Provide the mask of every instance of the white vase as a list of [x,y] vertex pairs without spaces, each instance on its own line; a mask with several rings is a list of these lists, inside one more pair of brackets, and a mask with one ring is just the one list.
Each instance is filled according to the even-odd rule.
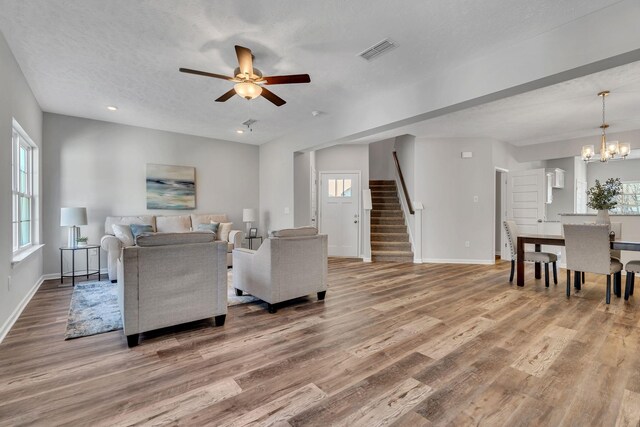
[[604,224],[609,225],[611,224],[608,210],[604,209],[600,209],[602,210],[598,210],[595,223],[598,224]]

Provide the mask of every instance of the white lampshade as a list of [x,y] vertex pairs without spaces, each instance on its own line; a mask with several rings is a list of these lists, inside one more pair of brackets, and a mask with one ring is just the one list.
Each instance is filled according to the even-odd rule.
[[71,207],[67,208],[61,208],[61,213],[60,226],[74,226],[87,225],[87,217],[86,208],[82,207]]
[[243,222],[253,222],[257,221],[257,214],[256,209],[246,208],[244,209],[243,210]]

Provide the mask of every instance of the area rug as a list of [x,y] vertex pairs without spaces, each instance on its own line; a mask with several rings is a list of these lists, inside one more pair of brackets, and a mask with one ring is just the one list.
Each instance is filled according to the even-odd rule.
[[233,286],[233,276],[231,268],[228,271],[228,276],[227,280],[228,284],[228,306],[232,306],[250,303],[252,302],[259,301],[259,299],[251,295],[245,293],[243,296],[236,296],[234,287]]
[[65,340],[98,334],[121,329],[123,328],[121,315],[118,303],[117,292],[117,284],[106,281],[100,281],[76,284],[72,295],[65,336]]

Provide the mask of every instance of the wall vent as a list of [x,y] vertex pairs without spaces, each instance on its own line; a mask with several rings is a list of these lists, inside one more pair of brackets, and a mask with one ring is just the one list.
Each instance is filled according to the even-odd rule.
[[368,61],[370,61],[398,46],[388,39],[385,39],[380,42],[360,53],[359,56]]

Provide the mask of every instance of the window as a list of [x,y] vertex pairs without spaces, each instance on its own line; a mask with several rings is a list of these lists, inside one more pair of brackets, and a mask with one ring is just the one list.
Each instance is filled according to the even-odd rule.
[[618,198],[618,205],[610,212],[624,214],[640,214],[640,181],[636,181],[632,182],[622,182],[622,194]]
[[29,247],[34,243],[34,191],[35,183],[34,176],[36,176],[34,168],[37,164],[34,160],[36,147],[18,123],[14,119],[12,135],[12,213],[13,247],[14,253]]
[[351,197],[352,193],[351,188],[352,186],[351,179],[328,179],[328,193],[329,197]]

